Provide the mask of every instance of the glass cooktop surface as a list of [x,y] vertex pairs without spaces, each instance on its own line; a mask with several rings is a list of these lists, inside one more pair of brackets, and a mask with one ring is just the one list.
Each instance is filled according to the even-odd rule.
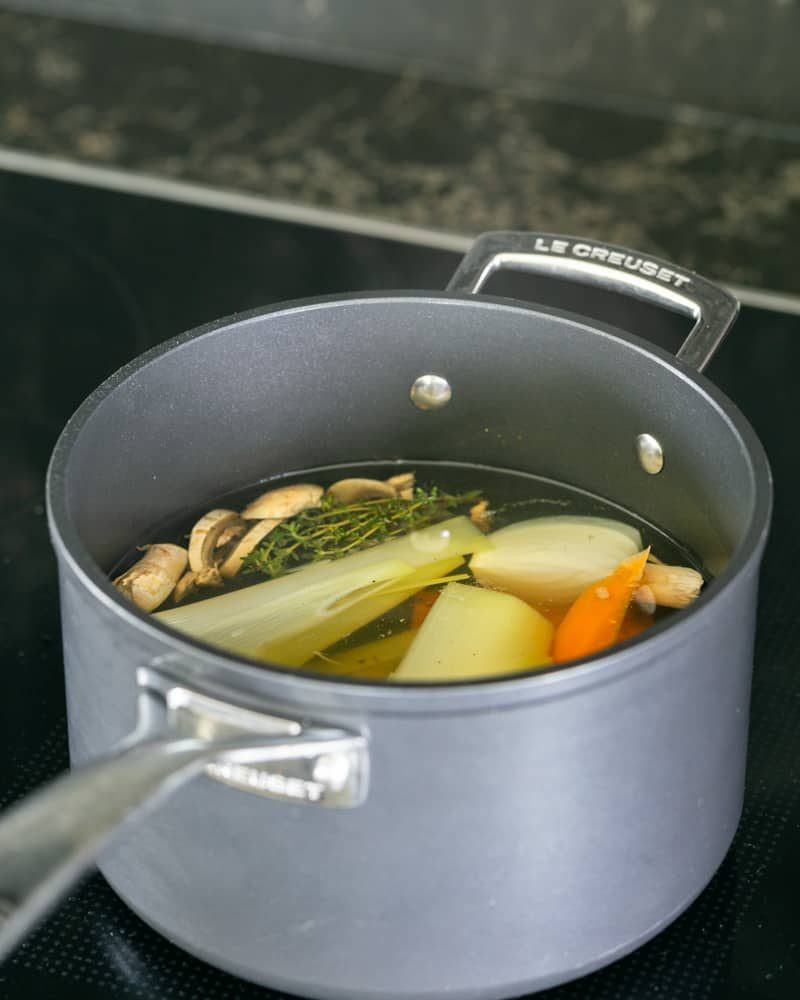
[[[284,299],[344,291],[389,288],[443,288],[459,259],[448,252],[8,174],[0,174],[0,641],[0,805],[4,807],[68,765],[55,562],[47,537],[43,487],[48,455],[64,422],[86,394],[116,368],[151,345],[218,316]],[[734,844],[715,878],[689,910],[655,940],[605,970],[538,996],[550,1000],[795,1000],[800,994],[800,594],[793,571],[800,562],[800,464],[797,460],[797,374],[800,370],[800,317],[747,309],[707,373],[744,411],[765,443],[776,479],[776,514],[763,569],[745,808]],[[281,994],[243,982],[192,958],[156,934],[123,905],[99,875],[94,874],[0,968],[0,999],[27,998],[245,1000],[280,1000]],[[681,334],[670,317],[638,315],[634,307],[585,293],[585,308],[623,325],[639,318],[661,343],[675,347]],[[557,304],[564,289],[540,281],[521,290],[511,277],[492,288],[495,293],[538,294]]]

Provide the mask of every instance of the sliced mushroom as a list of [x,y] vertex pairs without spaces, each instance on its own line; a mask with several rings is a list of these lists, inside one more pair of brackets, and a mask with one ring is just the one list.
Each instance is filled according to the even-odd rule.
[[277,526],[282,523],[282,519],[265,519],[255,523],[240,539],[232,549],[220,566],[220,572],[223,578],[228,579],[233,578],[241,568],[243,559]]
[[180,603],[197,590],[197,574],[191,570],[187,570],[181,577],[176,585],[172,595],[173,601],[176,605]]
[[139,608],[148,612],[155,610],[170,596],[186,567],[188,556],[186,549],[173,544],[157,543],[146,547],[145,555],[128,570],[113,581],[115,586]]
[[193,527],[190,535],[188,551],[189,566],[196,578],[193,583],[201,587],[222,585],[222,579],[217,566],[220,554],[216,551],[219,540],[222,536],[241,524],[241,519],[235,511],[224,509],[214,509],[205,514]]
[[240,520],[238,515],[235,511],[224,509],[214,509],[207,513],[197,521],[191,531],[188,550],[189,565],[192,571],[199,574],[204,570],[214,566],[214,551],[221,536]]
[[222,587],[224,583],[218,566],[213,566],[198,572],[187,570],[179,580],[172,595],[173,601],[177,605],[200,588],[209,587]]
[[293,484],[268,491],[253,500],[241,513],[241,517],[246,520],[282,520],[295,515],[306,509],[318,507],[324,491],[320,486],[312,484]]
[[386,482],[364,478],[350,478],[337,481],[328,488],[327,492],[337,503],[348,504],[363,500],[390,498],[397,496],[394,487]]
[[247,531],[247,524],[240,518],[221,532],[216,542],[215,549],[218,554]]
[[413,471],[403,473],[387,478],[386,483],[394,489],[396,495],[402,499],[413,499],[413,492],[415,484],[415,473]]
[[412,471],[398,474],[388,478],[384,481],[366,478],[351,478],[340,480],[331,485],[326,492],[340,504],[347,504],[369,499],[389,499],[395,497],[412,500],[416,474]]

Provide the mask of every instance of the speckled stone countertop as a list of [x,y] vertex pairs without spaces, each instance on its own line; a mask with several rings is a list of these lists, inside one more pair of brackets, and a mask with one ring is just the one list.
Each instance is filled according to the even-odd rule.
[[465,235],[492,228],[531,228],[591,236],[657,253],[727,282],[800,293],[791,247],[800,231],[800,141],[748,121],[719,124],[633,115],[388,74],[0,10],[0,148],[106,167]]

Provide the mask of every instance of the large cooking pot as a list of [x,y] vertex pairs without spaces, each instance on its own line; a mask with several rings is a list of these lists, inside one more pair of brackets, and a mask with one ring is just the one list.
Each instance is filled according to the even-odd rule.
[[[653,936],[687,907],[709,880],[730,846],[742,803],[758,569],[770,517],[771,481],[765,454],[750,427],[730,401],[698,374],[737,315],[736,301],[697,275],[650,257],[583,239],[500,232],[479,239],[444,294],[402,293],[309,300],[234,316],[173,339],[130,363],[94,392],[69,422],[54,451],[47,486],[49,524],[59,563],[71,756],[78,769],[10,812],[0,825],[1,946],[7,951],[91,862],[126,819],[99,865],[110,884],[143,919],[185,949],[233,973],[292,993],[337,998],[502,997],[551,986],[607,964]],[[529,471],[569,483],[629,506],[693,548],[717,576],[694,605],[635,641],[583,663],[489,681],[406,687],[318,676],[249,662],[172,632],[119,597],[106,575],[134,538],[175,511],[287,470],[373,459],[458,460]],[[473,294],[498,267],[538,271],[608,288],[691,315],[696,323],[677,360],[638,338],[564,312]]]

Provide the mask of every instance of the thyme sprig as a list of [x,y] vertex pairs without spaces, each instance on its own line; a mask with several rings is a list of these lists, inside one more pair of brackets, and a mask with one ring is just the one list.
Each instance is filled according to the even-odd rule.
[[272,579],[304,563],[337,558],[451,517],[480,498],[480,490],[454,495],[443,492],[435,486],[429,489],[417,487],[411,499],[395,497],[365,500],[340,505],[329,494],[323,497],[319,508],[304,511],[278,525],[243,561],[243,571],[247,573],[261,572]]

